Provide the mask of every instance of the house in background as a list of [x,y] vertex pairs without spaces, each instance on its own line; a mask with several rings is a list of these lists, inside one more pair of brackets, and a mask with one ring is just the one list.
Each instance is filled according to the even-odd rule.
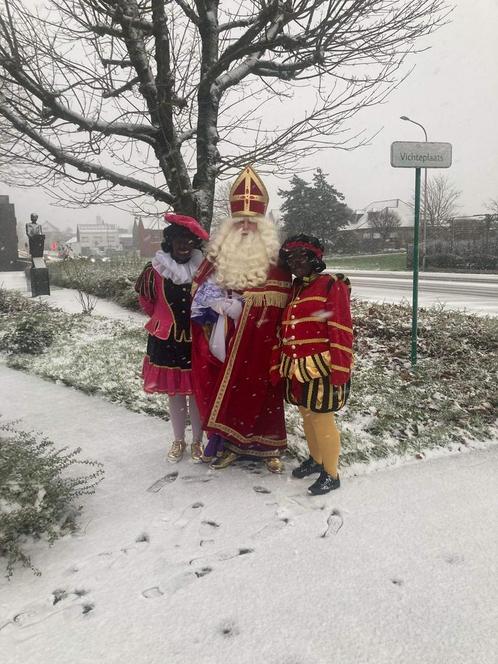
[[83,256],[107,256],[121,250],[121,245],[119,239],[119,234],[117,226],[112,224],[98,223],[100,224],[81,224],[77,226],[77,252]]
[[140,257],[149,258],[153,257],[160,248],[161,243],[163,239],[163,232],[165,225],[161,217],[139,217],[135,219],[132,233],[134,246],[138,249]]
[[134,252],[134,238],[133,234],[125,229],[118,229],[118,233],[121,250],[126,253]]
[[52,223],[48,221],[42,222],[42,229],[45,236],[45,249],[49,251],[52,250],[56,251],[58,247],[66,242],[70,238],[72,234],[62,230]]
[[[357,210],[353,220],[349,225],[339,230],[341,237],[341,245],[346,250],[365,252],[374,252],[389,249],[404,249],[413,236],[414,218],[414,209],[412,205],[399,199],[389,199],[372,202],[362,210]],[[399,220],[399,225],[394,225],[385,232],[380,232],[373,224],[373,213],[390,214]]]

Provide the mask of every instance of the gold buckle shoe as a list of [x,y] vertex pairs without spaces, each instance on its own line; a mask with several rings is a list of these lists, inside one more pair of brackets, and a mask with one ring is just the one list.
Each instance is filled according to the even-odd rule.
[[232,451],[225,451],[222,456],[216,458],[210,465],[211,468],[216,469],[223,469],[231,465],[235,461],[236,461],[239,455]]
[[269,471],[273,473],[279,474],[283,472],[284,468],[284,464],[282,462],[279,457],[270,457],[265,459],[266,466]]
[[203,461],[203,454],[204,452],[202,444],[200,441],[196,441],[191,444],[191,458],[194,463],[198,463],[202,461]]
[[186,446],[185,441],[174,441],[171,445],[171,447],[167,455],[168,462],[176,463],[180,461],[183,457]]

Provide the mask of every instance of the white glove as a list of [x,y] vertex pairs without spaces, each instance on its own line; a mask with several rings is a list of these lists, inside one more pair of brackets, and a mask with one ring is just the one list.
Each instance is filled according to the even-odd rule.
[[242,304],[241,300],[234,298],[229,298],[225,298],[214,300],[210,303],[210,307],[217,313],[221,315],[226,315],[233,319],[233,320],[237,321],[241,314],[242,310]]

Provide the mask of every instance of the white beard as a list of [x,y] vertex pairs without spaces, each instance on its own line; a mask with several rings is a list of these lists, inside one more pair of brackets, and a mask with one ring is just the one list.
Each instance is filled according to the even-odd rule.
[[275,262],[279,244],[276,230],[271,222],[264,220],[258,221],[258,229],[243,236],[238,228],[233,226],[233,221],[229,219],[229,224],[224,224],[208,251],[208,257],[216,265],[215,282],[223,288],[240,291],[260,286],[265,283],[270,265]]

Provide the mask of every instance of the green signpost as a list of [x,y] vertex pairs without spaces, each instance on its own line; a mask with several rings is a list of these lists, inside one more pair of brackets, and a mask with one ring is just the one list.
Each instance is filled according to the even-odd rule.
[[410,356],[412,367],[416,367],[417,359],[417,334],[418,300],[419,254],[420,201],[421,187],[421,168],[447,168],[451,166],[452,156],[452,146],[448,143],[424,142],[394,142],[391,146],[391,166],[401,168],[415,168],[415,198],[414,221],[413,260],[412,307],[411,350]]

